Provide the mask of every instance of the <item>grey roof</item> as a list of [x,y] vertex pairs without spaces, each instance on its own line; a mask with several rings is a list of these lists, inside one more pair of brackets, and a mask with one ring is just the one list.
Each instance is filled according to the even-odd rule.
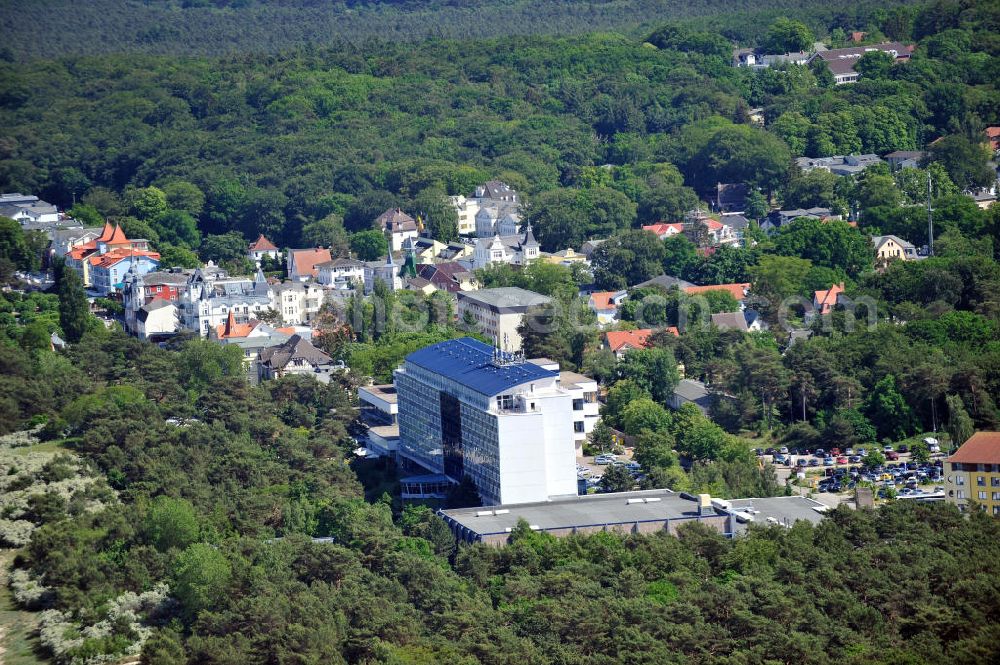
[[596,379],[577,373],[569,371],[560,371],[560,385],[564,387],[577,386],[589,383],[594,383]]
[[500,287],[498,288],[486,289],[475,291],[458,293],[458,298],[468,300],[494,309],[498,311],[507,311],[511,312],[526,309],[530,306],[547,304],[551,302],[551,298],[540,294],[517,287]]
[[30,195],[26,195],[19,193],[2,193],[0,196],[0,204],[32,203],[39,200],[37,196]]
[[[753,523],[764,526],[776,524],[789,527],[799,520],[803,520],[815,524],[820,522],[828,508],[824,504],[809,498],[798,496],[779,497],[736,499],[729,501],[731,514],[750,514],[753,518]],[[736,533],[742,533],[746,531],[749,523],[735,520],[734,529]]]
[[315,366],[332,364],[332,358],[296,333],[284,343],[279,346],[265,349],[260,355],[262,364],[281,370],[294,360],[301,360]]
[[359,388],[359,392],[366,392],[388,403],[398,403],[398,394],[394,384],[376,384],[378,385],[363,386]]
[[681,289],[694,286],[694,284],[676,277],[668,275],[660,275],[633,286],[632,288],[638,288],[654,286],[659,286],[668,289],[671,287],[676,286]]
[[[622,524],[632,524],[643,521],[661,521],[665,519],[698,518],[700,508],[696,502],[684,499],[670,490],[648,490],[642,491],[561,497],[545,502],[496,506],[488,512],[483,508],[469,508],[446,510],[439,512],[445,519],[458,524],[481,536],[493,534],[504,534],[522,519],[542,530]],[[629,503],[628,499],[651,499],[657,501]],[[497,509],[509,511],[497,515]]]
[[326,262],[316,264],[316,269],[329,268],[363,267],[365,265],[363,261],[349,258],[337,258]]
[[144,283],[148,285],[153,284],[186,285],[190,273],[182,272],[155,271],[147,273],[142,276]]
[[681,379],[674,390],[674,394],[688,401],[695,401],[711,396],[705,384],[700,381],[689,379]]
[[872,240],[876,250],[886,241],[894,241],[902,247],[912,249],[915,251],[915,246],[913,244],[894,235],[888,234],[887,235],[877,236],[873,236]]
[[291,336],[275,331],[267,335],[258,335],[236,338],[229,338],[221,341],[225,344],[231,344],[246,350],[263,349],[277,347],[287,342]]
[[722,330],[733,330],[748,331],[747,321],[742,311],[736,312],[716,313],[711,315],[711,321],[713,325]]
[[748,218],[741,214],[723,214],[721,217],[720,222],[729,226],[735,230],[744,230],[749,227],[750,221]]

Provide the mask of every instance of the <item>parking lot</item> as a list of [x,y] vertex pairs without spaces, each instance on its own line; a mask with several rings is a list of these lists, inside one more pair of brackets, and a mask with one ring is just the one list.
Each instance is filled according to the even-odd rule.
[[941,490],[943,460],[945,455],[939,452],[932,453],[929,462],[916,463],[908,449],[902,449],[880,448],[887,461],[882,465],[870,469],[865,463],[866,455],[860,450],[804,450],[770,449],[757,451],[759,459],[774,463],[778,481],[783,484],[796,474],[804,474],[806,483],[796,486],[800,494],[812,493],[813,497],[829,505],[853,500],[853,491],[858,482],[868,483],[875,489],[877,497],[897,496],[911,498],[920,498]]
[[642,470],[640,465],[632,459],[632,448],[626,448],[625,453],[616,455],[608,453],[577,458],[577,476],[587,481],[588,488],[597,487],[606,469],[612,466],[626,466],[637,480],[642,479]]

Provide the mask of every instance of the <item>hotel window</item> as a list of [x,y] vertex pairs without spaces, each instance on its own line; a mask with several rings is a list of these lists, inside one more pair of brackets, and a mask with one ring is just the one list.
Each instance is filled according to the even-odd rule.
[[573,399],[573,410],[578,411],[583,410],[584,406],[584,399]]
[[578,433],[582,433],[585,431],[584,428],[584,422],[582,421],[577,421],[575,422],[574,423],[574,432]]
[[966,499],[964,490],[957,490],[956,497],[959,499]]
[[982,476],[977,476],[977,486],[985,486],[985,478]]
[[965,476],[961,474],[957,474],[955,478],[955,484],[961,486],[965,484]]
[[496,397],[497,406],[499,410],[512,410],[514,405],[514,399],[513,395],[500,395]]
[[992,492],[992,500],[995,501],[1000,501],[1000,492]]
[[982,491],[978,492],[978,498],[981,500],[986,500],[987,498],[987,492],[985,491]]
[[993,514],[996,515],[1000,515],[1000,506],[994,506],[993,509]]
[[994,487],[1000,487],[1000,476],[996,477],[992,477],[991,480],[991,486]]
[[584,392],[584,401],[587,403],[597,403],[597,392]]

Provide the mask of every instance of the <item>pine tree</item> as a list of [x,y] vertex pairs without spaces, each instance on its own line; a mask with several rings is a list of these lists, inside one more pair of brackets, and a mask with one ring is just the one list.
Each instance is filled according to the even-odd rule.
[[68,342],[75,343],[79,341],[87,330],[89,317],[89,305],[82,281],[78,273],[74,270],[67,267],[63,261],[58,261],[54,266],[56,289],[59,299],[60,326]]

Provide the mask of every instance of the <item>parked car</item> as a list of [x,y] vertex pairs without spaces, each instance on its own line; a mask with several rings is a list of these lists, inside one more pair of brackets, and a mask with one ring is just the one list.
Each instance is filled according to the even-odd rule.
[[815,467],[820,465],[819,459],[815,458],[810,459],[809,462],[809,466],[811,467]]
[[778,464],[784,464],[786,460],[786,459],[785,455],[781,454],[776,454],[773,458],[773,463]]
[[782,447],[779,449],[779,453],[784,454],[788,454],[789,452],[788,448],[786,447]]
[[895,461],[899,460],[899,454],[895,452],[886,452],[885,456],[887,460]]
[[834,465],[835,461],[836,460],[832,457],[824,457],[823,461],[823,465],[826,466],[830,466]]
[[853,455],[848,458],[849,463],[856,464],[854,463],[859,463],[863,460],[862,459],[859,455]]
[[901,453],[908,453],[909,449],[907,445],[903,444],[898,446],[896,452]]
[[825,450],[821,448],[817,448],[814,453],[814,456],[818,458],[822,458],[826,456]]
[[887,445],[883,447],[883,453],[887,453],[894,452],[894,448],[890,445]]
[[801,467],[805,467],[809,465],[809,461],[805,458],[799,458],[796,462],[796,466]]
[[868,449],[864,448],[863,448],[858,451],[858,455],[863,458],[868,456]]
[[840,454],[840,449],[837,447],[833,447],[829,452],[829,454],[835,457],[839,456]]
[[847,464],[848,462],[848,458],[843,456],[841,456],[836,458],[836,463],[839,464]]

